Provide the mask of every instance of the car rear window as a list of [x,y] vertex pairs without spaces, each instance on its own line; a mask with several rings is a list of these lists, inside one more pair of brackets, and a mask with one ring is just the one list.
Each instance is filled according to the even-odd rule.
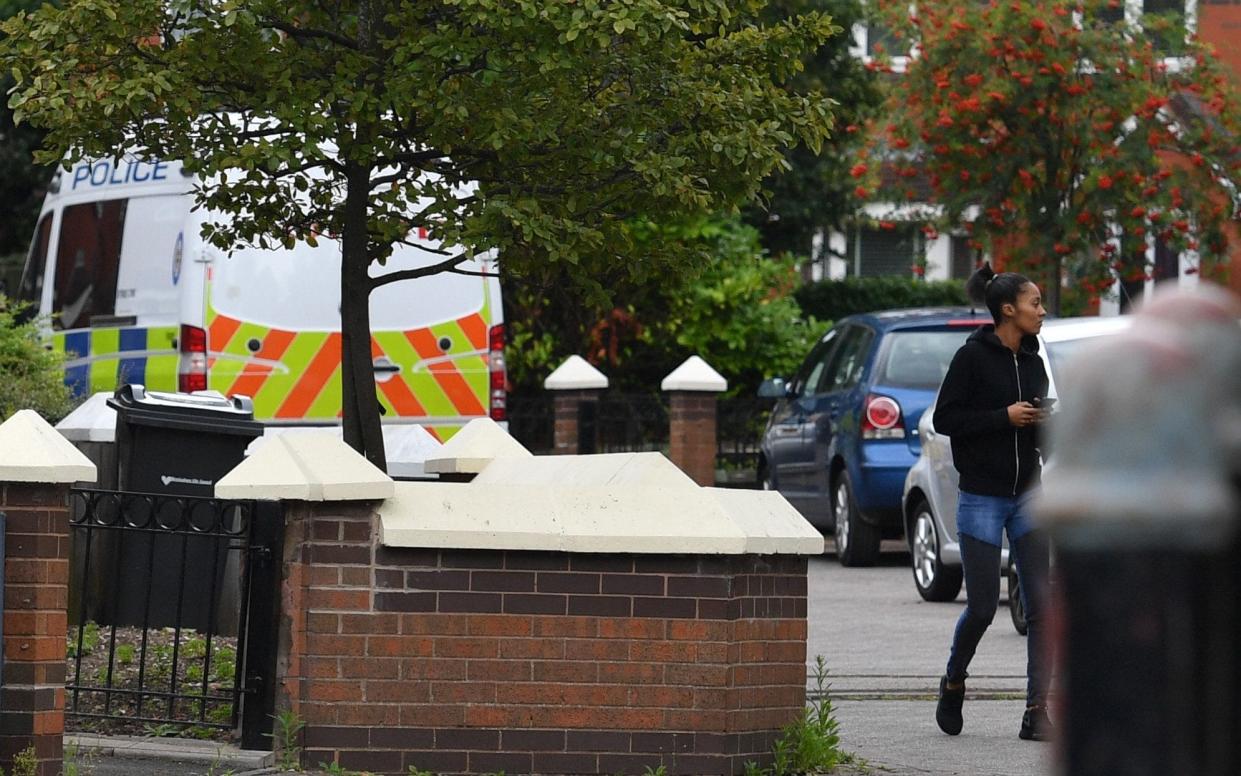
[[954,355],[974,329],[968,328],[936,331],[895,331],[888,334],[884,346],[884,354],[874,383],[896,387],[936,389],[940,384]]
[[1048,359],[1052,369],[1053,379],[1058,381],[1060,372],[1063,368],[1064,364],[1086,345],[1097,341],[1103,334],[1068,340],[1047,343]]

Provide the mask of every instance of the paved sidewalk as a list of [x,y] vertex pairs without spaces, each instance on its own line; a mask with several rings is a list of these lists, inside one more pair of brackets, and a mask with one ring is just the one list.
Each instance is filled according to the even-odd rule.
[[834,705],[844,748],[865,760],[874,776],[970,776],[981,774],[992,776],[1049,776],[1054,744],[1022,741],[1016,736],[1025,702],[967,699],[964,710],[965,727],[960,736],[952,737],[943,734],[934,723],[934,701],[881,700],[863,701],[836,701]]

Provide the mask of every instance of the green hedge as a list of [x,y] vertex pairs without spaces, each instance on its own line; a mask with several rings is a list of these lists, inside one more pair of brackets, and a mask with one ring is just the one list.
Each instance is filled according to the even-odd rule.
[[964,305],[968,304],[963,281],[928,281],[896,276],[884,276],[821,281],[805,285],[795,291],[794,295],[804,314],[822,320],[836,320],[847,315],[879,310],[920,307]]
[[72,407],[72,401],[64,381],[63,354],[46,349],[38,320],[23,321],[24,305],[12,303],[0,294],[0,422],[22,409],[34,409],[52,424],[64,417]]

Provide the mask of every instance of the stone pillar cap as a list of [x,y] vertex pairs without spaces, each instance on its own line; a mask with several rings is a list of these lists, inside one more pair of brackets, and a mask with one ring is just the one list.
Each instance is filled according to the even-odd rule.
[[0,425],[0,481],[31,483],[53,483],[94,482],[98,479],[96,466],[49,424],[35,411],[24,408]]
[[489,418],[476,418],[468,423],[437,451],[435,455],[426,459],[424,465],[425,472],[455,474],[460,473],[477,474],[496,458],[528,458],[533,457],[531,452],[517,441],[497,423]]
[[[417,424],[383,424],[382,429],[388,476],[395,478],[428,478],[423,463],[429,458],[438,457],[443,444],[421,425]],[[338,439],[343,439],[343,430],[340,425],[324,426],[269,426],[264,427],[264,435],[255,439],[247,446],[246,455],[251,456],[277,436],[287,435],[330,434]]]
[[107,400],[113,397],[113,392],[99,392],[94,394],[54,426],[70,442],[115,442],[116,430],[116,410],[107,405]]
[[544,384],[545,389],[555,391],[566,390],[606,389],[609,384],[608,377],[578,355],[573,355],[567,359],[545,379]]
[[331,432],[275,436],[216,483],[215,493],[218,498],[233,499],[324,501],[380,500],[391,497],[394,491],[394,481]]
[[722,392],[727,390],[727,380],[699,356],[695,355],[690,357],[678,367],[666,376],[661,383],[661,390],[666,392],[677,391]]

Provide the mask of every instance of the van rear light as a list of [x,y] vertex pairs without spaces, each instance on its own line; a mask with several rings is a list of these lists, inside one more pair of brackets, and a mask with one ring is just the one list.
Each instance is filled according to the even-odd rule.
[[178,371],[178,391],[185,392],[207,390],[207,332],[203,328],[181,324],[178,348],[180,355]]
[[904,439],[905,431],[902,425],[902,414],[899,404],[893,399],[886,396],[871,394],[866,398],[861,426],[863,439]]
[[489,350],[488,354],[489,366],[490,418],[498,422],[507,420],[507,373],[504,353],[505,337],[505,327],[502,323],[489,328]]

